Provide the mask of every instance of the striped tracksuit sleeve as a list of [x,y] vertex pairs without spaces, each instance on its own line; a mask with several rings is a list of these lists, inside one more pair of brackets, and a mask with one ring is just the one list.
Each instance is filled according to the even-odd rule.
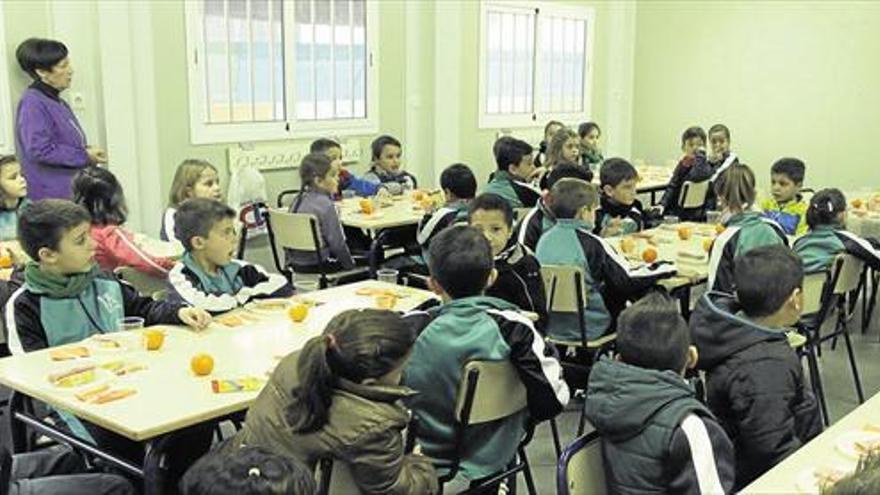
[[669,485],[666,491],[670,493],[713,494],[711,495],[733,493],[735,478],[735,466],[733,446],[723,429],[713,420],[690,413],[682,422],[673,434],[665,464]]

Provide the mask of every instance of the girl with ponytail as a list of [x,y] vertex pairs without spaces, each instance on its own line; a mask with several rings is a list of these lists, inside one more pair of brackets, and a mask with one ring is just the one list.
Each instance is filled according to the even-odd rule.
[[846,198],[840,190],[831,188],[818,191],[811,199],[806,215],[806,220],[810,230],[807,234],[795,241],[793,249],[803,260],[806,274],[829,269],[838,254],[847,253],[859,258],[874,269],[880,269],[880,253],[877,249],[878,243],[876,239],[866,239],[846,230]]
[[399,384],[401,375],[415,340],[414,317],[406,317],[391,311],[366,309],[345,311],[332,319],[322,334],[309,340],[301,350],[291,353],[279,363],[268,383],[249,410],[244,426],[226,448],[238,448],[242,446],[260,446],[314,468],[319,460],[329,458],[349,465],[355,481],[363,493],[428,494],[437,492],[436,473],[428,460],[420,455],[405,455],[402,431],[409,423],[409,413],[400,401],[415,392]]

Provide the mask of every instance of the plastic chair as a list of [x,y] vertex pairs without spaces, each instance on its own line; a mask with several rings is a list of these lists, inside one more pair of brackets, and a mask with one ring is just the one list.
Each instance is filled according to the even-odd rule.
[[292,281],[293,270],[280,261],[285,249],[290,249],[315,253],[315,265],[318,269],[320,287],[325,288],[332,283],[337,283],[341,279],[361,276],[366,277],[368,272],[366,268],[362,268],[330,273],[326,261],[322,259],[320,252],[323,245],[319,224],[316,217],[312,214],[300,213],[293,213],[276,209],[266,209],[265,216],[269,242],[276,269]]
[[806,341],[803,345],[795,346],[789,338],[789,343],[798,353],[802,357],[806,357],[808,364],[808,370],[810,374],[810,381],[813,391],[819,402],[824,424],[828,425],[830,420],[820,372],[818,366],[816,341],[811,336],[812,330],[817,323],[821,327],[820,316],[824,322],[823,305],[826,298],[825,292],[827,283],[830,277],[828,272],[818,272],[805,275],[802,287],[803,300],[802,317],[797,326],[798,334],[806,337]]
[[[528,406],[526,390],[512,364],[506,361],[471,361],[465,364],[462,380],[459,386],[455,407],[456,426],[455,433],[457,449],[448,473],[439,478],[441,486],[455,477],[459,469],[462,453],[461,451],[469,426],[496,421],[517,413]],[[530,495],[535,495],[536,491],[525,449],[533,434],[530,427],[518,448],[518,461],[514,458],[507,469],[485,480],[463,493],[487,489],[518,473],[523,472]]]
[[[541,267],[541,272],[547,297],[547,308],[551,321],[554,313],[576,313],[581,339],[578,341],[569,341],[548,336],[546,340],[553,345],[579,348],[588,352],[594,361],[603,352],[611,350],[616,340],[616,333],[605,335],[591,341],[587,337],[586,319],[584,310],[588,296],[588,290],[585,283],[582,268],[574,266],[554,265],[546,265]],[[589,371],[589,365],[575,365],[563,362],[563,366],[573,368],[588,375]],[[577,432],[577,436],[582,436],[585,424],[585,414],[582,409]],[[560,452],[558,438],[553,438],[557,445],[557,453]]]
[[704,206],[709,189],[710,180],[698,182],[685,181],[682,187],[678,200],[680,209],[688,209],[701,208]]
[[131,267],[123,266],[115,269],[114,273],[119,279],[123,280],[133,286],[141,295],[150,296],[159,291],[165,290],[169,287],[167,280],[149,275],[139,271]]
[[598,432],[594,431],[576,439],[575,441],[565,448],[557,464],[557,495],[605,495],[607,491],[601,442]]
[[287,201],[287,196],[294,196],[300,193],[300,189],[288,189],[283,191],[279,193],[276,199],[276,204],[277,208],[282,209],[287,209],[292,203],[292,201]]
[[317,475],[318,479],[318,495],[334,495],[338,494],[353,495],[360,495],[363,493],[355,482],[350,467],[347,463],[330,459],[324,459],[319,462]]

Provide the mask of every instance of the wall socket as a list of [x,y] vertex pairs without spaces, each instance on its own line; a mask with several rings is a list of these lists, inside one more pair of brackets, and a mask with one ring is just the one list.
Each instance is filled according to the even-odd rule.
[[[262,171],[292,168],[298,167],[302,160],[309,152],[309,142],[293,142],[285,145],[262,145],[246,147],[238,145],[227,148],[228,165],[230,174],[244,166],[253,166]],[[348,164],[361,162],[361,142],[356,139],[349,139],[343,145],[343,163]]]

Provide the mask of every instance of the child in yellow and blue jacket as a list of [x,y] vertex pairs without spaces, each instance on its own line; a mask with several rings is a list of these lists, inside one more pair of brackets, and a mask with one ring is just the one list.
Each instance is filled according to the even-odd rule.
[[787,235],[804,235],[807,231],[806,215],[809,204],[803,198],[800,193],[805,174],[805,163],[797,158],[781,158],[774,163],[771,169],[771,191],[772,197],[765,200],[761,203],[761,208],[764,212],[764,216],[773,220],[781,226]]

